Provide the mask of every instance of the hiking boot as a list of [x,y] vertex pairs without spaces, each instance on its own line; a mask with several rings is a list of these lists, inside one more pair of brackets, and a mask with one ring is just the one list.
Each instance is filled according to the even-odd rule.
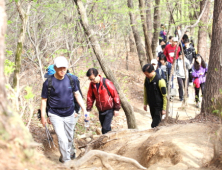
[[65,162],[63,161],[61,156],[60,156],[59,160],[62,164],[63,163]]
[[70,155],[70,159],[72,160],[75,159],[75,153],[74,153]]

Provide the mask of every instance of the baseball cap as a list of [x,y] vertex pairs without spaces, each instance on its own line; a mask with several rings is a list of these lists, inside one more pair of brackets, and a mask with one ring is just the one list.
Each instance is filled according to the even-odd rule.
[[49,67],[48,65],[47,72],[48,73],[45,73],[44,77],[47,78],[51,77],[49,76],[55,74],[54,65],[50,65]]
[[64,67],[68,68],[68,62],[66,58],[62,56],[60,56],[56,58],[55,57],[54,64],[57,68]]
[[157,66],[158,62],[156,59],[152,59],[151,62],[151,64],[156,64]]
[[178,37],[174,37],[173,40],[174,42],[178,42]]

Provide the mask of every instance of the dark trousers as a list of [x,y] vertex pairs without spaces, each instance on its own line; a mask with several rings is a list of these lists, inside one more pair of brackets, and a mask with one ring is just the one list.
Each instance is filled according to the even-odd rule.
[[113,108],[112,110],[108,110],[103,112],[99,112],[99,118],[102,128],[102,134],[104,134],[110,131],[111,131],[111,124],[114,113],[114,112]]
[[161,121],[162,113],[162,108],[158,107],[151,107],[150,105],[150,111],[152,119],[152,122],[151,127],[153,128],[157,126],[158,126]]
[[193,76],[192,75],[192,69],[189,69],[189,75],[188,82],[191,83],[192,83]]
[[[177,78],[179,89],[178,88],[179,94],[179,98],[182,99],[183,99],[184,94],[183,89],[184,87],[185,89],[185,78],[181,78],[177,77]],[[187,81],[187,97],[188,95],[188,91],[189,81]]]
[[195,101],[198,102],[199,102],[199,92],[201,87],[202,95],[203,95],[205,84],[206,83],[202,83],[201,85],[200,83],[200,88],[195,88]]

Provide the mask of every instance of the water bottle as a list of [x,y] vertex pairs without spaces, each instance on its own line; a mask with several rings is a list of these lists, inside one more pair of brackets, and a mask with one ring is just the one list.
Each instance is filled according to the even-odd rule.
[[85,127],[89,127],[89,120],[87,120],[87,114],[85,114],[85,116],[84,123]]

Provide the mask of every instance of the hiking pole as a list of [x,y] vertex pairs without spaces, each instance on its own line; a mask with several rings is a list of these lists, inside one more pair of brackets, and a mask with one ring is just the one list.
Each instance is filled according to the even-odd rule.
[[47,137],[48,142],[51,149],[51,147],[50,141],[48,133],[46,124],[45,127],[46,129],[45,129]]
[[55,148],[55,145],[53,141],[53,139],[46,125],[45,126],[46,130],[47,138],[50,148],[51,148],[51,147],[50,140]]

